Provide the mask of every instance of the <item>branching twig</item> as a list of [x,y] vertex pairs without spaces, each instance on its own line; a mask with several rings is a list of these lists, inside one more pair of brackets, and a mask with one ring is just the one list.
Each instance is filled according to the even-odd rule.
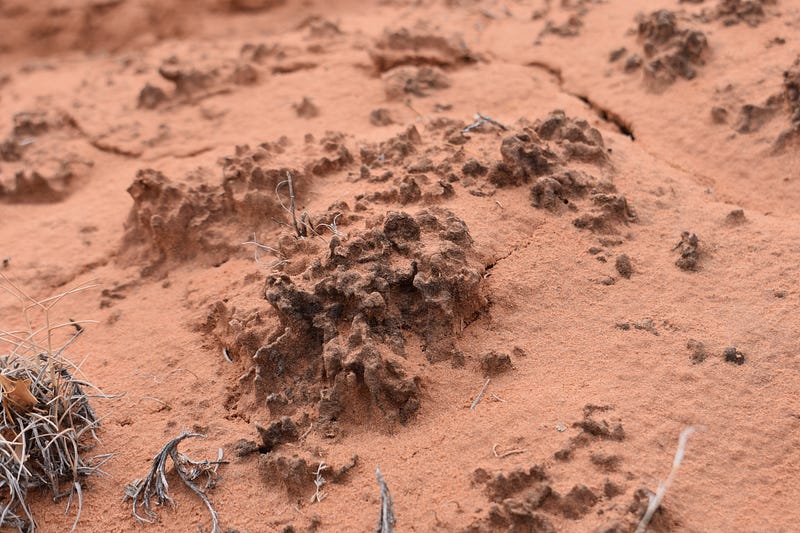
[[508,129],[505,125],[496,120],[484,115],[480,113],[476,113],[473,118],[474,118],[475,122],[467,126],[460,131],[463,133],[467,133],[479,127],[485,123],[489,123],[499,128],[504,131]]
[[329,229],[334,235],[342,240],[346,240],[347,236],[341,233],[338,228],[336,221],[341,215],[341,213],[337,213],[334,217],[331,224],[326,224],[322,223],[317,226],[320,227],[325,227]]
[[686,428],[680,433],[678,445],[670,472],[667,478],[664,482],[660,483],[655,496],[650,499],[649,504],[645,513],[637,527],[635,533],[645,533],[647,527],[654,514],[658,508],[673,480],[682,462],[689,436],[699,429],[706,429],[702,426],[691,426]]
[[314,493],[311,498],[311,503],[320,502],[328,495],[322,493],[320,489],[326,482],[322,475],[322,471],[329,468],[324,462],[320,462],[317,471],[316,471],[314,483],[316,488]]
[[[217,461],[194,461],[177,450],[178,444],[187,438],[199,437],[206,438],[201,434],[185,432],[169,441],[155,457],[148,475],[143,479],[136,479],[125,487],[124,501],[130,498],[133,502],[132,511],[135,518],[141,522],[154,523],[158,516],[152,508],[151,499],[155,497],[157,505],[174,504],[174,500],[169,496],[169,487],[166,475],[167,458],[171,458],[176,472],[187,487],[200,497],[210,512],[212,520],[212,528],[211,533],[221,533],[218,520],[217,514],[205,493],[194,481],[202,476],[206,476],[206,488],[212,485],[218,466],[223,463],[221,455]],[[139,514],[137,507],[144,509],[146,517]]]

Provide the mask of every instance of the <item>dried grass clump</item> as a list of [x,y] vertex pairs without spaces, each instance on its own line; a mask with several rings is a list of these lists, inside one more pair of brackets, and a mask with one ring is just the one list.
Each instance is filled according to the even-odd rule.
[[[84,284],[64,293],[42,300],[36,300],[30,297],[5,275],[0,274],[0,289],[18,299],[25,328],[11,331],[0,330],[0,467],[0,526],[31,532],[35,530],[36,523],[26,498],[30,490],[48,491],[56,502],[68,496],[67,513],[75,500],[78,508],[72,530],[78,525],[82,506],[82,486],[88,476],[102,473],[101,466],[110,458],[110,454],[89,456],[89,452],[99,440],[96,433],[99,426],[99,420],[89,401],[91,397],[107,397],[101,394],[89,395],[84,391],[96,388],[82,378],[80,369],[62,356],[67,347],[84,331],[79,321],[70,320],[64,323],[51,324],[51,309],[65,297],[93,286]],[[60,347],[54,348],[54,332],[64,328],[75,328],[73,335]],[[36,318],[43,319],[44,324],[38,327],[33,324]],[[2,351],[3,343],[9,351]]]

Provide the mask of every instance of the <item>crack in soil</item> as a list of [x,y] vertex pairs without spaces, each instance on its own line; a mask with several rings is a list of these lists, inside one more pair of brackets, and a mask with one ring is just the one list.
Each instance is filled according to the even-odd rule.
[[572,92],[564,88],[564,81],[561,68],[549,64],[541,61],[532,61],[524,64],[526,66],[543,70],[554,77],[560,90],[564,93],[580,100],[590,107],[603,121],[616,127],[620,133],[635,141],[635,136],[630,121],[626,120],[619,114],[592,101],[588,96]]
[[488,271],[492,270],[498,263],[507,259],[511,256],[517,253],[526,249],[532,244],[533,240],[528,240],[522,244],[518,244],[513,246],[513,248],[504,255],[495,259],[491,262],[484,266],[488,276]]

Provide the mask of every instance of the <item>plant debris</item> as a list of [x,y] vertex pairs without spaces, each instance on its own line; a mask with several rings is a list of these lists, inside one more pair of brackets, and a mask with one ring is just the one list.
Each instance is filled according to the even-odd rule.
[[[206,438],[201,434],[185,432],[169,441],[155,457],[149,473],[144,479],[136,479],[125,487],[125,494],[122,501],[133,500],[132,511],[135,518],[141,522],[154,523],[158,517],[152,508],[151,498],[155,497],[157,505],[174,504],[174,500],[169,495],[169,485],[166,477],[167,459],[171,457],[176,472],[185,485],[200,497],[210,512],[212,520],[212,526],[211,533],[221,533],[217,513],[206,495],[204,490],[214,487],[218,465],[226,463],[222,459],[222,448],[216,461],[195,461],[177,450],[178,444],[187,438],[199,437]],[[205,484],[202,489],[195,481],[202,476],[206,478]],[[146,516],[139,515],[138,508],[143,508]]]
[[381,502],[379,519],[376,529],[376,533],[393,533],[396,519],[393,507],[393,500],[386,483],[379,468],[376,468],[376,475],[381,491]]
[[[84,389],[95,387],[76,376],[81,371],[61,355],[85,329],[79,328],[63,346],[53,350],[52,331],[65,327],[78,326],[75,321],[54,325],[50,323],[50,310],[66,296],[93,286],[85,284],[59,295],[39,301],[32,298],[6,276],[0,274],[0,288],[20,301],[26,330],[0,331],[0,341],[12,347],[8,353],[0,353],[0,510],[0,528],[7,527],[33,533],[37,525],[27,499],[30,490],[50,492],[55,502],[68,496],[67,513],[72,505],[73,499],[77,499],[77,509],[72,531],[76,529],[82,509],[82,487],[88,475],[101,474],[101,466],[111,458],[111,454],[86,457],[98,439],[96,433],[100,423]],[[32,310],[42,312],[46,324],[38,329],[33,324]],[[109,397],[98,393],[95,397]]]

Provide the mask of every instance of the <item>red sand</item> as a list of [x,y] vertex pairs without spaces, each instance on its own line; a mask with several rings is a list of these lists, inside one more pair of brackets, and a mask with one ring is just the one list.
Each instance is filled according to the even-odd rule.
[[[0,2],[0,246],[0,257],[12,257],[2,271],[38,297],[96,278],[101,288],[71,297],[59,307],[60,318],[98,320],[68,352],[97,386],[121,399],[94,402],[104,421],[98,453],[116,453],[103,478],[87,480],[79,531],[194,531],[210,522],[201,502],[171,478],[176,509],[161,509],[159,524],[141,527],[121,500],[125,484],[144,475],[159,448],[186,427],[209,435],[181,445],[191,457],[212,459],[220,446],[229,460],[210,495],[225,531],[366,531],[375,527],[380,503],[374,468],[379,466],[394,496],[398,531],[633,531],[651,491],[667,476],[681,429],[701,424],[650,531],[793,531],[800,520],[800,405],[798,398],[800,231],[800,1],[729,1],[450,1],[305,2],[271,0],[6,2]],[[298,207],[322,236],[295,237],[273,191],[288,169],[294,173]],[[67,530],[64,504],[41,497],[32,504],[42,532]],[[310,504],[318,462],[341,468],[357,455],[357,466],[324,486],[324,501]],[[280,249],[288,264],[261,269],[245,245],[255,234],[259,242]],[[288,415],[297,432],[283,441],[263,442],[255,425],[266,426]],[[0,299],[0,327],[19,326],[17,305]],[[292,294],[313,294],[316,283],[328,283],[317,304],[286,303]],[[396,228],[385,222],[393,210],[418,217]],[[508,127],[487,123],[461,134],[479,112]],[[683,231],[697,235],[698,250],[679,248]],[[273,286],[285,272],[272,304],[264,299],[265,279]],[[723,352],[731,346],[744,355],[744,364],[726,362]],[[493,376],[477,408],[469,410],[488,372]],[[236,456],[239,439],[254,441],[250,455]],[[421,222],[420,240],[407,236]]]

